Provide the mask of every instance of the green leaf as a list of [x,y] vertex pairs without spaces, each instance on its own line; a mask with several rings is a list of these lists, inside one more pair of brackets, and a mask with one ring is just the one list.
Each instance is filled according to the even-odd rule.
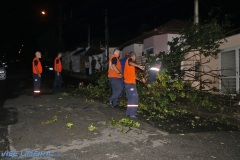
[[44,121],[44,122],[41,123],[43,124],[50,124],[57,121],[58,120],[57,116],[54,116],[53,119]]
[[88,128],[89,131],[93,131],[97,129],[96,128],[95,126],[91,124]]
[[74,123],[67,123],[66,125],[69,129],[72,128],[73,124]]

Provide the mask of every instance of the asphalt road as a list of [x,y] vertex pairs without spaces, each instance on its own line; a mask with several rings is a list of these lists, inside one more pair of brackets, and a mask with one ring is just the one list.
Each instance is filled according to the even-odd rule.
[[[9,150],[9,141],[7,137],[8,135],[8,131],[7,129],[9,125],[17,124],[18,120],[18,107],[16,106],[10,107],[6,107],[5,104],[7,100],[15,99],[19,97],[21,95],[26,95],[30,97],[32,96],[33,83],[31,69],[31,65],[28,66],[20,64],[9,64],[9,67],[5,69],[7,69],[7,79],[5,80],[0,80],[0,153],[5,150]],[[49,71],[48,68],[43,68],[42,83],[42,94],[45,95],[51,95],[52,91],[54,75],[53,71]],[[76,85],[79,81],[78,79],[70,77],[65,77],[63,83],[63,87],[66,87],[72,85]]]
[[[139,128],[131,128],[120,126],[116,127],[108,124],[111,119],[119,120],[125,117],[125,111],[121,109],[113,109],[100,102],[91,100],[91,98],[73,94],[67,90],[62,94],[54,95],[52,91],[53,75],[50,71],[43,76],[42,94],[41,98],[34,99],[31,94],[32,92],[32,80],[31,73],[27,69],[11,70],[9,67],[9,76],[6,82],[1,83],[1,90],[0,147],[0,155],[7,154],[7,150],[12,151],[11,157],[17,159],[21,158],[32,159],[46,159],[91,160],[104,160],[108,159],[129,160],[193,160],[209,160],[213,159],[226,160],[240,160],[240,131],[233,127],[217,126],[205,128],[181,128],[182,124],[178,128],[184,131],[179,133],[169,129],[174,124],[168,124],[161,122],[155,122],[153,125],[143,120],[134,120],[141,124]],[[65,87],[72,84],[77,84],[79,80],[69,77],[65,77],[64,84]],[[31,152],[51,152],[51,155],[37,157],[26,153]],[[90,131],[88,127],[92,125],[96,127],[95,131]],[[66,127],[68,123],[74,124],[71,128]],[[14,155],[20,156],[22,153],[23,157],[14,157]]]

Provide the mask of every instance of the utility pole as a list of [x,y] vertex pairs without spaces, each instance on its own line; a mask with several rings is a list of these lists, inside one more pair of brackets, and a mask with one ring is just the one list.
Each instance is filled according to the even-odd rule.
[[62,4],[60,4],[60,6],[59,10],[60,8],[59,13],[59,51],[63,50],[62,49]]
[[108,12],[109,11],[105,10],[105,49],[107,56],[107,62],[109,59],[109,35],[108,20]]
[[194,0],[194,23],[197,24],[199,23],[199,9],[198,5],[198,3],[199,5],[198,0]]
[[[199,22],[199,2],[198,0],[194,0],[194,24],[197,24],[198,26]],[[202,56],[200,52],[199,53],[199,59],[200,63],[199,61],[200,67],[199,65],[200,69],[200,74],[198,74],[199,78],[200,88],[201,91],[202,89],[202,70],[203,72],[202,67]],[[197,72],[199,72],[198,70]]]
[[88,47],[90,47],[90,24],[88,27]]

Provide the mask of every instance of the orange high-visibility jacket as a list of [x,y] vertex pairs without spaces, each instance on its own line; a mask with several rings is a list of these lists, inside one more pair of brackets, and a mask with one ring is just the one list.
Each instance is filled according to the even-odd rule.
[[116,67],[118,71],[122,73],[122,69],[121,64],[117,56],[116,55],[112,55],[109,60],[108,76],[110,78],[121,78],[120,74],[118,73],[114,70],[113,71],[112,64],[112,60],[113,58],[117,58],[117,62]]
[[128,84],[136,84],[136,79],[135,68],[136,67],[129,65],[129,57],[126,61],[124,71],[124,82]]
[[[36,69],[37,67],[38,70],[41,75],[42,71],[42,66],[40,60],[36,57],[35,57],[32,62],[32,70],[34,74],[38,74],[37,70]],[[38,66],[37,64],[36,68],[35,67],[34,61],[37,60],[38,62]]]
[[[57,72],[61,72],[62,70],[62,64],[60,58],[56,57],[54,61],[54,70]],[[57,65],[57,60],[59,60],[58,63]],[[58,68],[57,66],[58,64]]]

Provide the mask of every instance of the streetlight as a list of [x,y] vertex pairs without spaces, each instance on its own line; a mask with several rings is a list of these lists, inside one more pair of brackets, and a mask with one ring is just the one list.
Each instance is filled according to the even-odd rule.
[[[59,16],[60,14],[59,19],[59,25],[58,23],[59,31],[59,51],[61,49],[62,39],[62,7],[60,4],[60,11]],[[45,10],[41,10],[41,14],[43,17],[47,15],[45,14],[47,14]],[[45,17],[44,20],[46,20]]]
[[42,15],[46,15],[46,13],[44,10],[42,11],[41,12]]

